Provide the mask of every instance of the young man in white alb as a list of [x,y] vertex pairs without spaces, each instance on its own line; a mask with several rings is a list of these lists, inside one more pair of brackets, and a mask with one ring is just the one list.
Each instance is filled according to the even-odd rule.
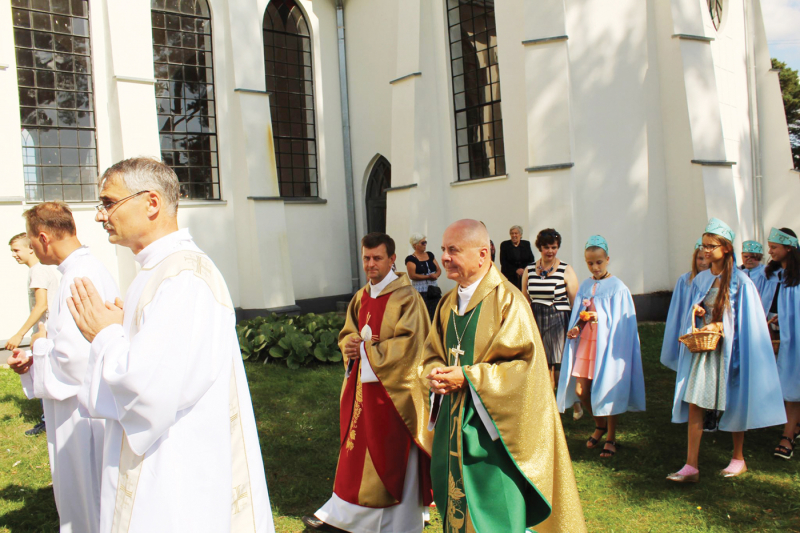
[[[20,233],[11,238],[9,242],[12,256],[19,264],[24,264],[29,268],[28,275],[29,316],[19,331],[6,342],[5,349],[12,351],[20,345],[25,335],[33,328],[35,334],[38,330],[38,323],[47,321],[48,310],[56,307],[60,276],[54,267],[41,264],[36,256],[26,233]],[[24,433],[29,436],[34,436],[45,432],[44,414],[41,421],[32,428]]]

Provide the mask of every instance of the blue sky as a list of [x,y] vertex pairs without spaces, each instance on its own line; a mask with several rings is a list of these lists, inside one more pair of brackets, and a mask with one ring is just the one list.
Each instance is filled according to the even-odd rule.
[[771,56],[785,62],[791,69],[800,70],[800,0],[761,0],[761,5]]

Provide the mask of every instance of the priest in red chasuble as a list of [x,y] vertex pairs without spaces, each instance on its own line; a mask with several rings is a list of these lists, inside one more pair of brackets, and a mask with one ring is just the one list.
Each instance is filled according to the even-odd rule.
[[369,283],[354,296],[349,305],[345,325],[339,336],[339,345],[345,357],[345,374],[340,401],[340,450],[332,497],[314,516],[303,516],[303,523],[312,528],[329,531],[400,533],[421,532],[424,526],[423,512],[431,504],[430,457],[433,435],[425,428],[429,415],[428,385],[418,374],[421,363],[422,348],[430,327],[425,303],[405,273],[393,273],[392,266],[396,258],[394,241],[384,233],[371,233],[362,238],[362,261]]
[[459,284],[439,302],[425,347],[422,373],[429,381],[433,393],[430,428],[435,428],[432,456],[432,473],[434,497],[443,521],[444,533],[497,532],[522,533],[528,528],[535,531],[581,533],[586,529],[571,462],[549,378],[545,353],[530,307],[520,292],[490,262],[490,243],[486,228],[476,220],[461,220],[448,227],[444,233],[441,260],[448,277]]

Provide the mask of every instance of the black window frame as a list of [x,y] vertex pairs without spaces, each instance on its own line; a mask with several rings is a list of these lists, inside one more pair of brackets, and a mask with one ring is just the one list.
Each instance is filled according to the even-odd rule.
[[[265,10],[262,26],[266,87],[270,97],[272,128],[278,178],[279,196],[289,198],[318,198],[320,181],[318,156],[316,102],[315,98],[313,44],[310,24],[297,0],[270,0]],[[280,17],[281,29],[276,29],[275,16]],[[293,32],[287,26],[291,16],[294,27]],[[305,34],[301,31],[300,22],[305,30]]]
[[72,203],[97,202],[98,161],[93,76],[91,16],[89,0],[11,0],[19,101],[25,201],[29,203],[57,200]]
[[155,95],[158,118],[159,140],[162,160],[175,171],[180,183],[178,196],[183,200],[220,201],[222,197],[219,156],[219,126],[216,111],[218,102],[215,82],[212,14],[207,0],[151,0],[152,39],[155,80]]
[[505,156],[500,85],[500,71],[498,51],[494,0],[447,0],[446,5],[451,82],[453,101],[457,181],[468,181],[505,175],[507,171]]

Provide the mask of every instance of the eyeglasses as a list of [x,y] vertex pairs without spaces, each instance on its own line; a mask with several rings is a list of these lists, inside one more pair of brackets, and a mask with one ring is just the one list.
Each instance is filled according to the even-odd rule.
[[427,241],[425,240],[421,241],[417,244],[426,245],[427,245]]
[[705,244],[701,246],[704,251],[707,252],[712,252],[721,246],[723,245],[705,245]]
[[105,213],[106,215],[110,215],[109,210],[115,206],[124,202],[129,199],[137,196],[141,194],[151,192],[148,190],[143,190],[123,198],[114,202],[108,203],[102,203],[101,205],[95,206],[96,210],[100,213]]

